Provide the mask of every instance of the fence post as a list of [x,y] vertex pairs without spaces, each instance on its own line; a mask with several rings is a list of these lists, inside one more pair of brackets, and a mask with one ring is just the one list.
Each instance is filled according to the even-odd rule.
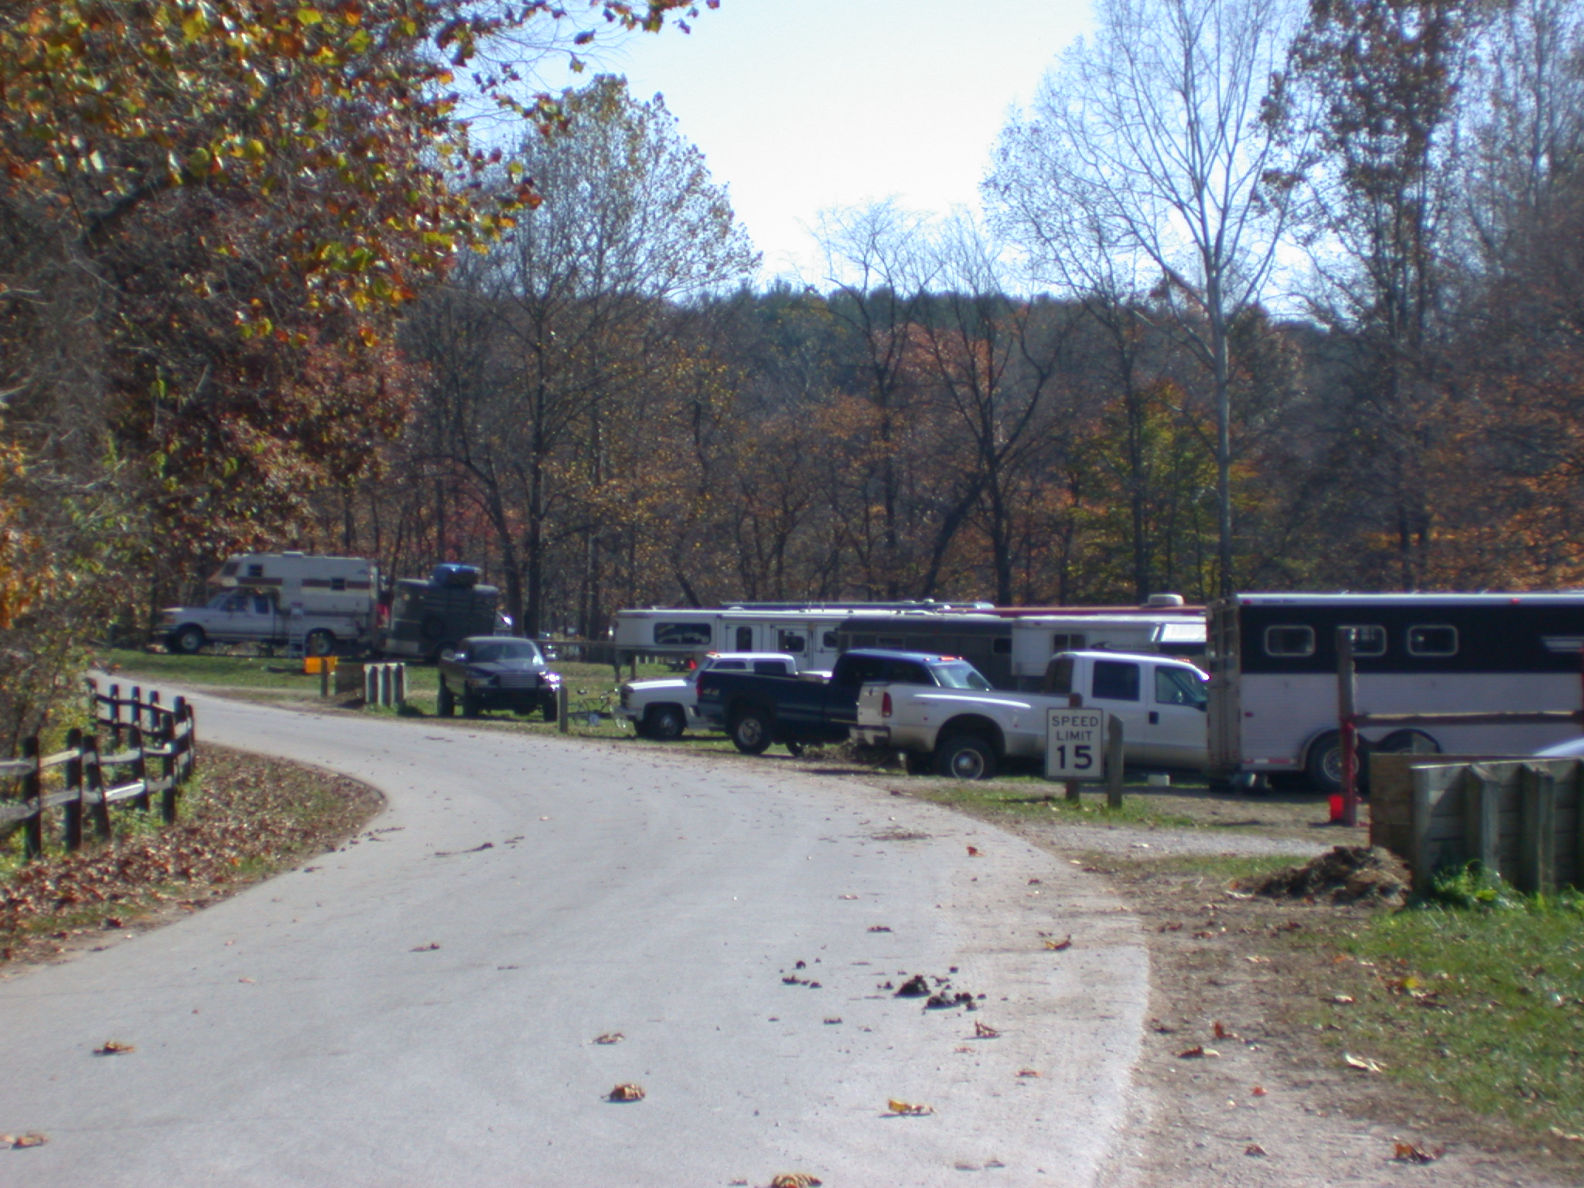
[[1555,781],[1549,772],[1526,765],[1520,769],[1519,781],[1522,800],[1519,871],[1521,889],[1532,893],[1551,894],[1555,888]]
[[35,735],[23,740],[23,758],[32,762],[32,770],[22,777],[22,799],[32,801],[32,815],[26,819],[24,830],[24,854],[29,861],[43,856],[43,827],[42,772],[39,738]]
[[397,661],[393,666],[393,705],[399,709],[404,708],[407,698],[406,665]]
[[569,700],[567,684],[564,680],[557,690],[557,728],[559,733],[567,735],[570,731],[570,727],[568,711],[568,704]]
[[120,687],[118,683],[109,685],[109,694],[108,698],[109,714],[107,719],[99,714],[97,704],[94,717],[98,721],[107,723],[111,732],[113,746],[119,747],[121,738],[120,711]]
[[83,821],[86,790],[82,749],[83,735],[80,729],[74,728],[68,732],[67,747],[75,753],[67,762],[65,778],[66,790],[75,793],[75,798],[66,802],[63,807],[65,848],[69,852],[75,852],[81,849],[83,837]]
[[[105,795],[102,767],[99,761],[99,745],[97,735],[87,735],[82,742],[83,766],[83,786],[89,812],[93,819],[95,837],[103,843],[112,840],[113,832],[110,815],[110,807]],[[129,733],[137,728],[128,727]]]
[[167,741],[161,761],[162,786],[161,797],[161,811],[162,821],[169,826],[177,820],[177,802],[179,779],[178,745],[177,732],[179,725],[172,729],[171,738]]
[[1107,714],[1106,770],[1107,803],[1109,808],[1118,809],[1123,808],[1124,768],[1124,748],[1123,725],[1119,715]]
[[180,782],[184,783],[192,778],[196,770],[196,734],[195,711],[184,697],[178,696],[174,703],[171,732],[181,761],[178,767]]

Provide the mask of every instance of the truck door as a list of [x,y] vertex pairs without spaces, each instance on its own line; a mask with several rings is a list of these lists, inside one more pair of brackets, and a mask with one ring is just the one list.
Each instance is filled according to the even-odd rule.
[[1153,670],[1153,703],[1147,711],[1154,747],[1159,749],[1156,762],[1172,766],[1199,769],[1207,763],[1207,693],[1204,680],[1197,673],[1176,666],[1158,665]]
[[1149,720],[1153,705],[1146,704],[1142,667],[1137,660],[1115,659],[1095,659],[1090,675],[1090,685],[1084,704],[1106,710],[1122,723],[1124,743],[1129,756],[1134,762],[1159,763],[1150,745],[1156,730]]

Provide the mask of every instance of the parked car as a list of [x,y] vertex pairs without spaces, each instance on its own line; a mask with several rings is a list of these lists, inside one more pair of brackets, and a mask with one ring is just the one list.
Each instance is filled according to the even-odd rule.
[[451,655],[438,661],[439,684],[436,709],[441,716],[452,716],[459,704],[464,716],[475,716],[487,709],[509,709],[524,715],[539,709],[546,721],[556,720],[561,676],[550,670],[543,654],[533,640],[517,637],[489,635],[466,637],[459,641]]
[[616,714],[631,721],[639,737],[665,741],[677,739],[688,729],[709,729],[710,724],[699,719],[696,713],[697,692],[696,681],[698,673],[709,669],[790,675],[798,672],[798,658],[791,654],[742,652],[738,653],[710,653],[700,660],[698,670],[687,677],[669,677],[622,682]]

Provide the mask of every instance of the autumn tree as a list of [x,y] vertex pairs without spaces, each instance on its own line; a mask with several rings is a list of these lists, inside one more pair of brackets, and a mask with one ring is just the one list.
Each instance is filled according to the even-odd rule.
[[1313,149],[1294,152],[1291,180],[1300,187],[1304,222],[1316,247],[1318,286],[1310,306],[1322,322],[1348,335],[1354,351],[1348,406],[1352,416],[1336,440],[1332,473],[1346,477],[1336,515],[1377,529],[1379,568],[1360,567],[1355,576],[1364,583],[1417,588],[1424,580],[1435,529],[1427,460],[1432,439],[1448,415],[1439,351],[1447,330],[1448,260],[1454,194],[1452,165],[1459,148],[1458,96],[1478,0],[1312,0],[1306,22],[1293,44],[1286,69],[1277,79],[1268,113],[1272,124]]
[[1271,72],[1279,65],[1290,20],[1284,0],[1105,0],[1097,6],[1095,36],[1074,46],[1046,78],[1034,103],[1005,128],[985,190],[1002,224],[1027,250],[1038,274],[1074,294],[1096,293],[1109,300],[1144,296],[1134,287],[1145,279],[1159,306],[1197,356],[1204,371],[1202,386],[1214,415],[1218,513],[1218,588],[1228,592],[1234,584],[1230,327],[1240,313],[1259,300],[1276,258],[1285,204],[1268,183],[1273,137],[1257,120]]
[[[482,266],[464,275],[469,291],[446,299],[485,303],[494,314],[468,349],[490,360],[487,385],[432,387],[433,420],[446,431],[436,446],[464,479],[468,496],[486,520],[512,610],[528,631],[539,631],[552,564],[577,567],[592,582],[600,575],[599,536],[624,510],[611,496],[613,436],[642,436],[668,420],[663,409],[671,377],[687,367],[685,339],[670,308],[743,281],[757,260],[721,189],[712,183],[700,153],[681,138],[661,99],[635,101],[620,78],[605,76],[561,99],[562,127],[551,137],[529,136],[510,163],[532,179],[544,202],[499,239]],[[451,346],[426,327],[411,340],[424,359],[439,359]]]

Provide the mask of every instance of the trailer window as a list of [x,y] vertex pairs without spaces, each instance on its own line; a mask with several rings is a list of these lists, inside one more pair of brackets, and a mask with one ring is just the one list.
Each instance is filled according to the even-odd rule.
[[1139,665],[1129,662],[1100,660],[1095,662],[1092,685],[1092,695],[1098,699],[1136,701],[1140,700],[1140,680]]
[[1424,657],[1447,657],[1455,655],[1458,650],[1457,628],[1447,625],[1422,625],[1411,627],[1407,634],[1407,649],[1410,655]]
[[254,578],[262,578],[265,574],[265,568],[263,563],[248,563],[246,570],[246,576]]
[[752,627],[740,626],[735,629],[736,641],[736,650],[743,651],[753,650]]
[[838,633],[834,630],[828,630],[823,633],[822,638],[822,650],[831,651],[837,650],[839,646]]
[[657,621],[654,625],[654,640],[656,645],[675,646],[706,647],[712,643],[711,625],[707,622],[687,621]]
[[1345,625],[1342,629],[1352,632],[1352,654],[1356,657],[1382,657],[1386,651],[1386,633],[1384,627],[1377,625]]
[[806,637],[802,632],[783,630],[779,632],[779,646],[777,650],[788,653],[799,654],[806,650]]
[[1269,626],[1265,632],[1265,650],[1267,655],[1274,657],[1306,657],[1315,654],[1315,633],[1312,627],[1305,625]]
[[1051,651],[1053,655],[1065,651],[1084,651],[1087,645],[1085,633],[1055,633],[1052,637]]

